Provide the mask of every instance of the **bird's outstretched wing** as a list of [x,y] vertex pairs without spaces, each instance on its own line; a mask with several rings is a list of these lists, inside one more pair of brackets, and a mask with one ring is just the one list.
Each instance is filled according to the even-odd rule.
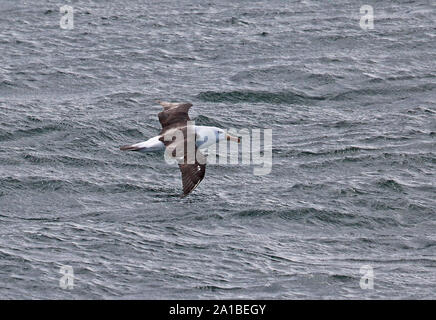
[[159,120],[162,126],[161,134],[170,129],[176,127],[181,127],[186,126],[187,121],[191,121],[190,120],[188,113],[189,110],[192,105],[191,103],[173,103],[160,101],[156,101],[163,106],[164,110],[158,114]]
[[[192,135],[188,134],[188,127],[192,129],[194,127],[189,127],[187,123],[190,119],[188,113],[192,103],[175,103],[156,101],[163,106],[164,110],[158,114],[159,120],[162,126],[162,129],[159,140],[163,142],[167,148],[169,147],[173,149],[172,155],[175,157],[178,149],[183,147],[184,153],[183,158],[178,160],[179,164],[178,163],[182,176],[182,180],[183,192],[182,197],[186,196],[196,188],[204,178],[206,169],[206,156],[200,153],[195,145],[195,141],[196,137],[195,133]],[[189,143],[194,145],[193,151],[195,151],[195,162],[189,164],[187,152]],[[169,140],[165,139],[165,135],[172,137],[176,130],[183,134],[183,139]]]
[[[197,156],[194,164],[187,164],[186,159],[185,159],[184,163],[179,163],[179,167],[181,171],[182,177],[183,193],[182,197],[186,196],[196,188],[204,178],[206,169],[206,157],[199,152],[197,152]],[[201,157],[201,159],[198,158]]]

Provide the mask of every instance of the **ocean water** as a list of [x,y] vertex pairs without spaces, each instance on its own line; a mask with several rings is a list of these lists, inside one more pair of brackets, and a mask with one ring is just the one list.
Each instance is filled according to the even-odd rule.
[[[120,1],[24,1],[0,0],[0,299],[253,299],[436,299],[436,104],[436,8],[433,1],[208,1],[198,0]],[[271,174],[256,176],[251,165],[208,165],[205,179],[191,195],[180,200],[181,182],[179,169],[164,162],[163,153],[145,154],[120,152],[119,145],[146,140],[160,132],[155,99],[192,102],[191,116],[198,124],[240,129],[264,128],[273,130]],[[374,28],[365,30],[360,27],[362,4],[374,7]],[[62,5],[74,7],[74,28],[68,31],[60,27]],[[373,289],[361,289],[362,265],[373,270]],[[72,267],[74,282],[65,290],[61,268]]]

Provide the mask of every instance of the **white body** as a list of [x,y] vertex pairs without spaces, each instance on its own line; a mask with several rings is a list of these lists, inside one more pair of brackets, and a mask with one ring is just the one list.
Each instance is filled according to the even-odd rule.
[[[214,127],[204,126],[195,126],[195,132],[197,137],[196,142],[196,146],[201,149],[206,148],[215,143],[221,139],[225,138],[225,133],[222,129]],[[136,151],[145,152],[153,152],[163,150],[165,149],[165,145],[158,139],[162,136],[156,136],[146,141],[131,145],[131,147],[136,148]]]
[[137,148],[137,151],[144,152],[151,152],[155,151],[164,150],[165,149],[165,145],[159,140],[160,136],[156,136],[146,141],[134,144],[130,147]]

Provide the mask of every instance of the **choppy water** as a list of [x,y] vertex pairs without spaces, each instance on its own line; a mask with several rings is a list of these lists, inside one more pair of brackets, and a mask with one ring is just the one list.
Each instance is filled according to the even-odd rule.
[[[436,71],[435,6],[429,1],[220,1],[216,3],[201,0],[169,1],[24,1],[0,0],[0,297],[40,299],[153,298],[436,298],[435,174],[436,164]],[[117,146],[144,140],[160,132],[155,99],[192,101],[191,117],[201,124],[232,128],[271,128],[273,132],[273,166],[270,175],[254,176],[252,166],[208,166],[205,180],[190,197],[180,200],[181,185],[179,169],[166,164],[162,154],[121,153]],[[61,30],[59,6],[70,3],[74,8],[74,30]],[[374,30],[360,29],[360,5],[373,5],[375,15]],[[374,267],[374,290],[362,290],[359,285],[361,265]],[[74,290],[63,290],[59,285],[61,265],[74,267]]]

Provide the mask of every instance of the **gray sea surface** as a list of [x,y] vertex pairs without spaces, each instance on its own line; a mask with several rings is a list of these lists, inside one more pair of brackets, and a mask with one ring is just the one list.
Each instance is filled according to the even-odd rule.
[[[126,0],[106,1],[0,0],[0,299],[436,299],[436,9],[434,1],[282,1]],[[190,114],[197,124],[239,129],[272,128],[272,169],[270,175],[254,176],[252,165],[208,165],[205,179],[189,197],[181,199],[180,169],[165,163],[163,153],[147,154],[119,151],[120,145],[147,140],[161,131],[155,99],[193,102]],[[374,8],[374,29],[363,30],[360,25],[362,4]],[[74,29],[67,30],[60,27],[62,5],[74,7]],[[360,268],[366,265],[373,269],[373,289],[362,289]],[[75,286],[63,290],[61,266],[72,266]]]

